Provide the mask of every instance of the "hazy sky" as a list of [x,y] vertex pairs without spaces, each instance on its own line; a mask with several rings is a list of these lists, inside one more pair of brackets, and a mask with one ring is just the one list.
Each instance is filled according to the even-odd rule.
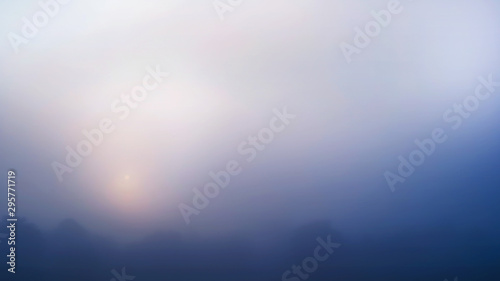
[[[248,230],[252,225],[281,223],[293,225],[315,219],[330,219],[353,231],[356,225],[413,224],[425,219],[446,217],[445,211],[448,194],[437,192],[453,188],[461,199],[471,198],[471,186],[487,186],[488,160],[479,162],[499,140],[497,124],[500,96],[492,96],[455,132],[443,120],[443,112],[473,93],[480,76],[492,75],[500,80],[499,4],[492,0],[470,1],[401,1],[403,8],[369,45],[348,64],[339,47],[342,42],[352,44],[356,27],[364,27],[372,18],[371,11],[386,9],[388,1],[334,0],[326,1],[282,0],[270,1],[258,0],[244,1],[221,21],[211,1],[108,0],[70,1],[15,54],[8,37],[10,31],[20,35],[24,17],[30,18],[41,9],[37,1],[1,1],[0,39],[0,164],[2,172],[12,167],[18,171],[18,214],[49,228],[68,216],[74,218],[93,231],[109,235],[140,235],[157,228],[189,229],[209,233]],[[399,154],[407,156],[415,147],[414,139],[428,138],[436,127],[444,127],[450,139],[393,194],[388,187],[383,175],[386,170],[397,170]],[[231,159],[241,163],[242,171],[187,227],[178,208],[179,203],[191,203],[194,188],[201,188],[210,181],[209,172],[222,170]],[[81,131],[97,128],[102,118],[110,118],[116,127],[73,172],[64,174],[64,182],[59,182],[51,164],[65,161],[67,145],[73,148],[84,138]],[[238,145],[267,126],[274,115],[273,109],[286,107],[296,118],[249,164],[237,150]],[[112,110],[113,102],[142,83],[148,67],[171,73],[122,121]],[[460,173],[481,178],[484,182],[460,180]]]

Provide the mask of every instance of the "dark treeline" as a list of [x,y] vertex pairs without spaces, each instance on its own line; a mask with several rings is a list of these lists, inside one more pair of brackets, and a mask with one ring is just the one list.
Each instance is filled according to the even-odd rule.
[[[230,235],[214,239],[186,237],[174,231],[154,233],[140,241],[124,245],[90,233],[72,218],[62,221],[52,232],[44,233],[34,224],[26,220],[19,220],[17,230],[16,274],[7,273],[6,256],[8,246],[4,238],[1,244],[3,267],[0,280],[49,281],[87,281],[132,280],[132,275],[136,281],[172,280],[176,281],[189,280],[265,281],[270,280],[282,281],[282,275],[294,265],[301,265],[304,259],[311,256],[318,245],[317,237],[325,239],[330,236],[333,242],[342,244],[325,261],[319,262],[319,267],[307,276],[307,280],[383,280],[390,281],[429,280],[441,281],[445,279],[452,280],[456,275],[461,280],[500,280],[500,245],[498,233],[477,231],[461,232],[451,225],[443,225],[430,228],[396,232],[390,235],[355,238],[346,237],[325,221],[314,222],[293,230],[273,230],[271,234],[264,237],[245,237],[241,235]],[[128,277],[117,278],[112,274],[113,269],[120,274],[125,266]],[[306,280],[294,275],[288,275],[290,281]]]

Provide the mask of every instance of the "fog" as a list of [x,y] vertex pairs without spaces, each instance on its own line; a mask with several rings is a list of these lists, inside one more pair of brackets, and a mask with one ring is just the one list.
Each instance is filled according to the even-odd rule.
[[[495,280],[499,275],[499,185],[499,96],[500,5],[495,1],[400,1],[400,12],[391,16],[391,21],[358,52],[346,56],[341,43],[356,44],[356,28],[362,28],[392,1],[278,1],[247,0],[220,15],[213,1],[135,1],[88,1],[62,3],[51,19],[23,43],[13,44],[12,33],[23,35],[23,17],[30,19],[41,9],[38,1],[1,2],[0,32],[6,36],[0,42],[0,170],[16,170],[18,280],[109,280],[124,267],[139,280],[276,280],[314,251],[319,236],[342,245],[308,277],[288,280],[454,280]],[[129,96],[141,86],[147,90],[140,102]],[[1,214],[7,216],[6,191],[0,195]],[[417,150],[424,158],[418,165],[412,164],[412,153]],[[473,95],[478,107],[461,113],[456,104],[468,109]],[[1,241],[2,260],[6,262],[7,243]]]

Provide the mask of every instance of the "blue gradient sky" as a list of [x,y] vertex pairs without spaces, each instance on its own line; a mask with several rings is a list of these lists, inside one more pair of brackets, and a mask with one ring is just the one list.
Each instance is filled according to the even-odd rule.
[[[247,0],[221,22],[210,1],[71,1],[15,55],[7,37],[8,32],[20,33],[23,16],[31,17],[39,8],[37,1],[1,1],[0,33],[5,35],[0,42],[0,165],[2,172],[14,167],[18,172],[19,214],[47,229],[69,216],[94,232],[122,239],[136,238],[156,229],[174,229],[212,235],[230,232],[245,232],[280,223],[295,226],[312,220],[329,219],[347,234],[390,232],[393,227],[429,226],[451,221],[465,228],[488,227],[497,213],[499,149],[500,88],[455,132],[442,116],[446,110],[473,93],[479,77],[491,74],[500,81],[500,33],[499,2],[491,0],[471,1],[404,1],[404,8],[369,46],[348,65],[339,47],[341,42],[352,42],[355,28],[371,20],[370,11],[384,9],[388,1],[283,1]],[[242,160],[243,172],[232,179],[231,184],[186,227],[177,205],[191,201],[193,188],[200,188],[210,180],[208,172],[221,170],[230,159]],[[450,138],[393,194],[388,187],[383,172],[397,169],[399,155],[407,156],[415,147],[414,140],[428,137],[437,127],[444,128]],[[83,137],[80,131],[97,127],[100,119],[111,116],[117,127],[62,183],[58,181],[50,163],[64,160],[66,146],[74,147]],[[272,109],[285,106],[298,117],[251,163],[245,163],[237,151],[238,144],[265,127],[273,116]],[[109,107],[112,102],[141,82],[147,67],[157,65],[172,74],[125,120],[119,121]]]

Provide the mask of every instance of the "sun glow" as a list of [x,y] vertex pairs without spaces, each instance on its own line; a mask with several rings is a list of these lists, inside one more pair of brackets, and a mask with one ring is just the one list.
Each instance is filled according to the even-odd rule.
[[129,210],[133,211],[137,209],[146,199],[143,192],[140,191],[145,189],[141,186],[141,182],[136,178],[138,177],[133,177],[129,174],[122,175],[117,177],[113,179],[109,186],[107,190],[109,201],[116,207],[123,210]]

